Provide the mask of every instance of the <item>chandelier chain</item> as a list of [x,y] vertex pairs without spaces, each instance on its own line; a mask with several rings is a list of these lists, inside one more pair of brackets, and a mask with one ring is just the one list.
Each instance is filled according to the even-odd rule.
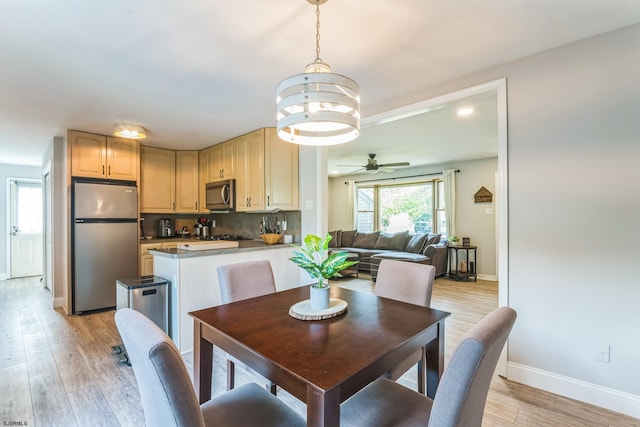
[[323,62],[322,61],[320,57],[320,0],[316,1],[316,57],[314,62],[319,63]]

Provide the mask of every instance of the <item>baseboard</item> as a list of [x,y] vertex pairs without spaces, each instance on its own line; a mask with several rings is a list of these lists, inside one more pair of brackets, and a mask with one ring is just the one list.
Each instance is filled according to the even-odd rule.
[[64,305],[65,298],[63,297],[57,297],[53,299],[53,308],[63,307]]
[[494,275],[490,275],[478,274],[476,279],[488,281],[493,281],[497,282],[498,281],[498,277]]
[[565,376],[512,362],[508,362],[507,371],[507,378],[513,381],[587,403],[636,418],[640,418],[640,396],[624,392]]

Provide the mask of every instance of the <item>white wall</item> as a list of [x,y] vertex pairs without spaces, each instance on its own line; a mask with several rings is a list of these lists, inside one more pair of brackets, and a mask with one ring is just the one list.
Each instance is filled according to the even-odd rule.
[[9,242],[7,205],[9,201],[9,196],[7,192],[7,178],[17,178],[42,179],[40,168],[36,166],[12,165],[0,164],[0,218],[3,218],[0,222],[0,251],[0,279],[4,279],[8,278],[8,246]]
[[[457,235],[461,237],[470,237],[472,245],[478,245],[477,256],[477,271],[481,278],[489,280],[497,280],[496,259],[496,245],[495,202],[478,204],[474,202],[474,194],[483,186],[495,195],[495,175],[498,167],[496,158],[478,160],[409,168],[405,168],[383,176],[364,174],[329,178],[329,230],[351,229],[351,220],[346,203],[348,195],[348,186],[344,183],[349,180],[360,181],[374,180],[378,178],[398,178],[415,175],[437,173],[450,168],[462,171],[456,175],[456,184],[457,200],[456,213]],[[492,215],[485,214],[485,208],[492,208]],[[393,183],[393,181],[381,181],[381,183]],[[425,179],[435,178],[432,176]]]
[[[509,304],[519,312],[510,340],[508,356],[510,378],[564,395],[586,401],[640,418],[640,309],[640,281],[637,277],[640,206],[640,86],[638,78],[640,67],[640,28],[640,24],[571,44],[424,90],[416,90],[408,104],[504,77],[508,87],[509,227]],[[608,364],[596,360],[598,344],[611,345],[611,360]]]

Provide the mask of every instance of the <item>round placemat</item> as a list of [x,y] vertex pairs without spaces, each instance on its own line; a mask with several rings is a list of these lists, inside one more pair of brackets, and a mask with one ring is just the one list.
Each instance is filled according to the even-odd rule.
[[300,320],[322,320],[336,317],[346,312],[348,304],[346,301],[340,299],[332,298],[330,300],[329,308],[320,310],[312,308],[310,304],[310,300],[303,300],[291,306],[289,312],[290,316]]

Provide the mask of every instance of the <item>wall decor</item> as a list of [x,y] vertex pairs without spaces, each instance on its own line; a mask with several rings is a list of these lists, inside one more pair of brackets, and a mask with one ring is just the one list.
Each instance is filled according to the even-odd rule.
[[491,203],[492,201],[493,194],[483,186],[475,193],[474,198],[475,203]]

